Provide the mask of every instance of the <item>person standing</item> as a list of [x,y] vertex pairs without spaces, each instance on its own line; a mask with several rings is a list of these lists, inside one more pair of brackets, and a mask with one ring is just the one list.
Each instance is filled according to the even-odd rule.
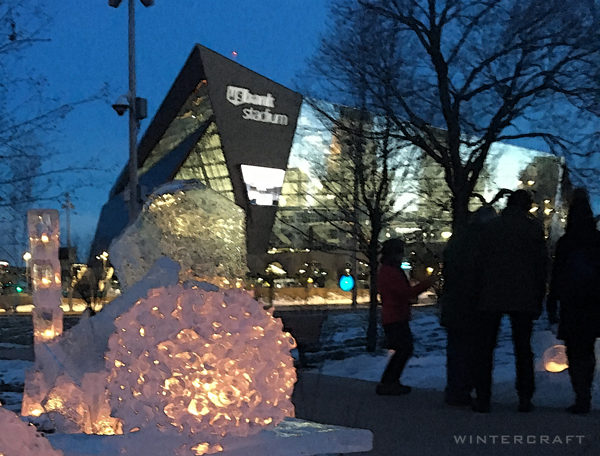
[[517,190],[509,196],[506,207],[498,218],[489,223],[487,229],[482,237],[481,251],[478,258],[481,274],[481,293],[479,303],[480,314],[483,336],[477,349],[475,384],[477,396],[473,406],[473,410],[484,413],[490,410],[493,363],[494,351],[502,315],[508,314],[511,324],[516,366],[516,388],[519,398],[518,412],[529,412],[533,410],[532,398],[535,390],[534,369],[534,359],[531,347],[531,338],[534,320],[541,314],[542,305],[546,292],[547,251],[543,226],[531,216],[532,198],[526,190]]
[[557,242],[556,251],[547,305],[548,309],[556,308],[555,302],[559,300],[559,325],[557,337],[565,341],[571,381],[576,397],[575,403],[566,410],[574,414],[586,414],[590,412],[591,400],[591,390],[596,362],[594,348],[596,338],[600,336],[600,234],[596,227],[587,192],[583,189],[575,189],[569,208],[565,235]]
[[78,275],[79,279],[75,285],[74,288],[86,304],[86,308],[89,309],[90,316],[95,315],[94,300],[96,295],[97,285],[97,281],[94,270],[90,266],[85,266],[85,269],[79,272]]
[[391,239],[383,243],[380,260],[380,268],[378,274],[378,291],[381,297],[382,313],[382,322],[385,335],[386,348],[395,351],[387,365],[379,383],[376,388],[376,393],[380,395],[398,395],[410,393],[411,388],[400,383],[400,378],[405,366],[413,351],[413,339],[409,324],[411,310],[410,301],[416,298],[433,284],[434,279],[430,277],[425,279],[415,286],[411,286],[401,266],[404,255],[404,242],[399,239]]
[[459,406],[471,405],[471,393],[474,387],[475,357],[475,349],[479,345],[480,331],[478,312],[479,288],[480,283],[479,270],[476,260],[480,239],[487,223],[498,215],[492,206],[483,206],[471,215],[466,227],[451,237],[444,252],[444,265],[443,272],[444,284],[441,299],[441,325],[445,327],[447,335],[446,353],[447,357],[447,385],[445,391],[445,402],[450,405]]

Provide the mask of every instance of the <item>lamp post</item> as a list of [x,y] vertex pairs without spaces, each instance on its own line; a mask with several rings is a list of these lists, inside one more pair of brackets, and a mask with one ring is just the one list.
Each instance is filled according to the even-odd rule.
[[[135,0],[128,0],[128,50],[129,72],[129,91],[127,95],[129,114],[129,195],[128,207],[130,223],[134,221],[138,211],[138,204],[139,200],[138,189],[138,177],[137,170],[138,166],[137,155],[137,137],[139,120],[145,117],[145,103],[136,97],[135,33]],[[109,6],[116,8],[121,4],[122,0],[108,0]],[[152,6],[155,0],[141,0],[141,3],[146,7]],[[114,104],[113,107],[121,116],[125,111],[120,111]]]

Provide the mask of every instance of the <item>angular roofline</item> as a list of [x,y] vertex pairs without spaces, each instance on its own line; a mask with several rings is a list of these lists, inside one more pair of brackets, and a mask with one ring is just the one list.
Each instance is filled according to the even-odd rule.
[[[206,78],[204,72],[201,56],[201,45],[196,44],[175,80],[152,120],[146,129],[137,147],[138,169],[148,157],[150,153],[160,140],[171,123],[192,92],[199,82]],[[110,192],[110,198],[122,192],[126,186],[129,180],[128,175],[127,164],[120,174]]]

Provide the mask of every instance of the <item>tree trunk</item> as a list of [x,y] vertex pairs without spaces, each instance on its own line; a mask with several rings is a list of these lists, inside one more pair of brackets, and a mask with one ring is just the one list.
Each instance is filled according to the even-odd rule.
[[453,229],[453,233],[459,232],[465,227],[468,222],[469,212],[469,199],[470,193],[460,188],[453,196],[452,201],[453,221],[452,225]]
[[373,237],[368,247],[368,255],[370,275],[370,299],[369,314],[367,332],[367,342],[366,347],[368,352],[375,352],[377,345],[377,328],[378,330],[377,313],[378,301],[377,297],[378,293],[377,286],[378,260],[377,262],[378,252],[378,246],[377,237]]

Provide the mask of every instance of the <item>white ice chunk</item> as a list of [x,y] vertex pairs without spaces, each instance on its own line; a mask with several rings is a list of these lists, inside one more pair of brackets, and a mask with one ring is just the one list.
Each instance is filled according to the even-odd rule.
[[[264,430],[257,434],[247,437],[227,436],[222,440],[224,451],[215,454],[222,456],[263,456],[267,455],[288,456],[303,456],[333,453],[339,454],[371,451],[373,438],[372,431],[320,424],[293,418],[287,418],[272,430]],[[67,435],[53,434],[48,437],[54,447],[63,450],[65,456],[112,456],[120,454],[138,454],[142,447],[144,456],[162,456],[173,454],[192,456],[193,452],[189,450],[183,452],[181,447],[187,443],[186,436],[181,434],[168,434],[141,431],[120,436]]]

